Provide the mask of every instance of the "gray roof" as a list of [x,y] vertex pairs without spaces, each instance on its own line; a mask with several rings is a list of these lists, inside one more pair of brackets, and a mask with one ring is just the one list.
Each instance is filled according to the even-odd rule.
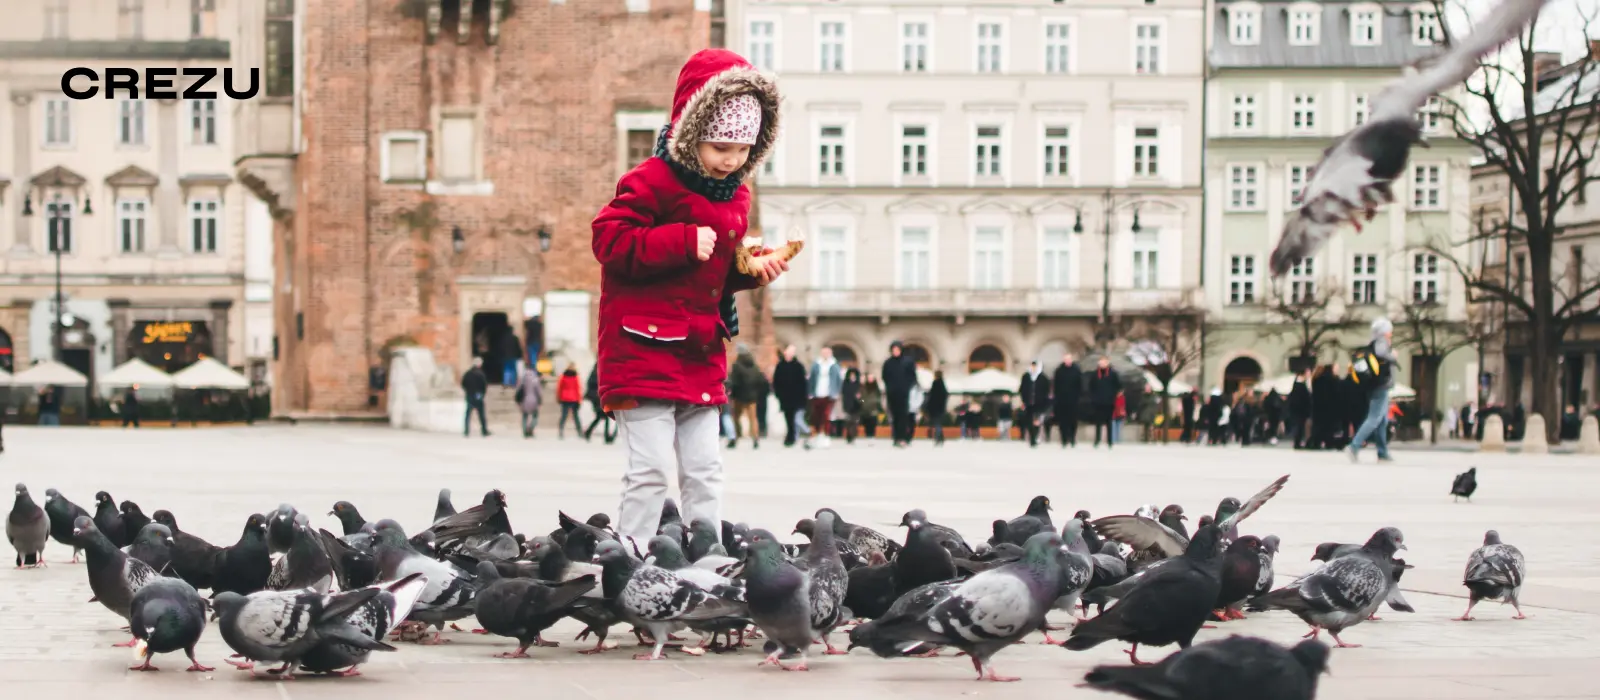
[[[1259,2],[1261,13],[1258,28],[1258,43],[1253,45],[1236,45],[1231,42],[1227,8],[1239,2],[1218,1],[1211,57],[1212,68],[1400,68],[1439,51],[1439,47],[1417,46],[1412,39],[1411,2],[1364,3],[1327,1],[1315,3],[1323,7],[1319,40],[1317,45],[1299,46],[1289,44],[1288,9],[1301,2]],[[1351,5],[1377,4],[1384,10],[1379,43],[1375,46],[1359,46],[1351,44]]]

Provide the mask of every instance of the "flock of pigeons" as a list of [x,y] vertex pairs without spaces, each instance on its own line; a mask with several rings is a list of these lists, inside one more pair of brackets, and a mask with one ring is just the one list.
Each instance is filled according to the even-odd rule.
[[[49,538],[82,553],[95,600],[127,621],[142,662],[132,669],[151,672],[154,654],[184,651],[194,671],[210,671],[195,658],[194,647],[213,620],[241,670],[276,662],[269,675],[289,680],[297,671],[349,676],[375,651],[393,651],[395,639],[434,645],[455,622],[474,615],[482,633],[514,638],[519,646],[499,656],[524,659],[546,629],[565,617],[581,621],[597,643],[579,654],[603,653],[612,627],[625,624],[647,650],[634,659],[661,659],[669,645],[687,655],[735,651],[763,637],[766,664],[807,671],[809,648],[819,642],[831,656],[864,646],[879,657],[936,656],[947,646],[969,656],[980,680],[1007,681],[991,664],[994,654],[1042,628],[1048,642],[1081,651],[1116,639],[1130,644],[1131,667],[1098,666],[1086,676],[1086,685],[1139,697],[1184,697],[1199,684],[1235,697],[1312,698],[1330,649],[1317,638],[1324,629],[1344,648],[1340,634],[1372,617],[1382,603],[1409,612],[1396,584],[1407,564],[1394,556],[1406,546],[1398,528],[1382,527],[1363,544],[1323,543],[1315,551],[1323,566],[1281,588],[1273,588],[1278,538],[1238,534],[1239,525],[1285,487],[1286,474],[1246,501],[1227,497],[1190,532],[1180,504],[1095,519],[1081,510],[1057,530],[1048,497],[1034,497],[1019,517],[994,521],[989,539],[974,543],[915,509],[903,515],[904,540],[849,522],[828,507],[794,526],[810,542],[784,545],[771,531],[734,523],[684,522],[670,500],[656,536],[644,544],[616,536],[605,513],[580,521],[560,512],[556,530],[529,536],[513,531],[504,492],[490,490],[479,505],[457,513],[443,489],[430,527],[410,537],[395,520],[367,521],[349,501],[333,504],[342,535],[312,526],[308,515],[286,504],[267,514],[250,514],[236,543],[219,547],[182,530],[168,510],[145,516],[137,504],[97,493],[93,515],[51,488],[41,508],[21,483],[5,527],[19,568],[42,566]],[[1517,604],[1526,569],[1523,555],[1491,530],[1469,560],[1464,578],[1473,605],[1484,598]],[[1242,610],[1288,610],[1311,626],[1310,638],[1291,648],[1241,635],[1190,646],[1206,622],[1243,618]],[[1049,635],[1047,612],[1099,610],[1074,624],[1064,642]],[[1138,660],[1138,647],[1176,644],[1183,650],[1152,666]],[[1458,476],[1451,493],[1471,497],[1476,470]],[[848,646],[840,650],[830,635],[847,627]],[[687,628],[701,635],[692,645],[676,635]]]

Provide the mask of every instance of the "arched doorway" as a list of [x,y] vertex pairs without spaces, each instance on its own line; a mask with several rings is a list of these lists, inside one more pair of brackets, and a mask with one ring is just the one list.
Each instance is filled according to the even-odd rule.
[[1254,386],[1262,380],[1262,366],[1254,359],[1248,356],[1240,356],[1229,362],[1224,369],[1224,383],[1223,390],[1226,396],[1231,396],[1242,387],[1246,388]]
[[168,373],[175,373],[204,357],[213,354],[213,341],[206,323],[202,321],[135,321],[127,336],[126,356],[140,359],[149,364]]
[[988,344],[977,346],[970,354],[967,363],[967,370],[969,374],[985,369],[995,369],[1003,371],[1006,369],[1006,356],[998,347]]
[[[490,384],[505,382],[505,371],[508,364],[514,367],[522,358],[522,349],[509,323],[508,314],[501,312],[478,312],[473,315],[471,328],[472,356],[483,359],[483,370],[487,376]],[[565,371],[563,367],[552,367],[553,374]]]
[[0,369],[8,373],[14,373],[14,348],[12,339],[8,331],[0,327]]
[[919,344],[912,343],[908,343],[903,346],[903,354],[914,362],[917,366],[928,369],[933,369],[933,357],[926,347]]
[[847,368],[852,368],[859,367],[859,357],[855,351],[851,346],[841,343],[836,343],[829,346],[837,363],[842,367]]

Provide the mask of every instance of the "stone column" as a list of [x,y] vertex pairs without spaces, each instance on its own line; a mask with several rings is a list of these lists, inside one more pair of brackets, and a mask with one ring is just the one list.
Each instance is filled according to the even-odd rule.
[[1546,436],[1546,426],[1543,416],[1537,413],[1529,412],[1526,419],[1523,437],[1521,444],[1521,453],[1526,454],[1542,454],[1550,452]]
[[156,251],[159,256],[172,257],[179,255],[178,232],[182,216],[182,204],[180,195],[179,144],[179,100],[163,99],[158,101],[157,115],[159,154],[158,160],[160,180],[155,193],[155,204],[160,242]]
[[229,333],[228,320],[232,304],[232,300],[213,300],[210,305],[212,317],[210,321],[211,335],[213,341],[212,356],[225,365],[229,364],[229,345],[232,339]]
[[1577,449],[1579,454],[1600,454],[1600,422],[1593,414],[1583,418]]
[[132,357],[131,349],[128,344],[128,335],[131,329],[131,302],[127,299],[108,299],[107,304],[111,312],[110,324],[112,337],[110,341],[112,350],[113,366],[119,366]]
[[1504,438],[1504,424],[1502,418],[1497,414],[1492,414],[1485,418],[1479,418],[1483,421],[1483,438],[1479,444],[1479,451],[1486,452],[1506,452],[1506,446]]
[[12,176],[14,180],[10,188],[16,192],[14,204],[10,209],[14,220],[14,239],[8,247],[14,253],[31,253],[31,220],[23,215],[23,199],[30,194],[32,171],[31,156],[34,149],[32,130],[32,93],[13,93],[11,97],[12,109],[14,169]]

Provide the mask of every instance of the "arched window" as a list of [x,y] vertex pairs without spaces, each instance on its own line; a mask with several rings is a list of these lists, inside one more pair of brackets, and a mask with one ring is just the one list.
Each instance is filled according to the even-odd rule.
[[1006,367],[1006,359],[1004,353],[994,345],[984,344],[974,349],[969,356],[967,363],[967,371],[971,373],[990,368],[1004,371]]
[[841,343],[830,345],[834,357],[837,363],[842,367],[848,368],[859,366],[859,359],[857,354],[853,348],[848,345]]
[[909,343],[904,345],[903,350],[903,354],[914,362],[917,366],[929,369],[933,369],[931,353],[922,345]]
[[1242,387],[1249,388],[1259,383],[1262,377],[1262,368],[1256,360],[1248,356],[1240,356],[1229,362],[1224,371],[1224,383],[1223,390],[1226,396],[1230,396]]

